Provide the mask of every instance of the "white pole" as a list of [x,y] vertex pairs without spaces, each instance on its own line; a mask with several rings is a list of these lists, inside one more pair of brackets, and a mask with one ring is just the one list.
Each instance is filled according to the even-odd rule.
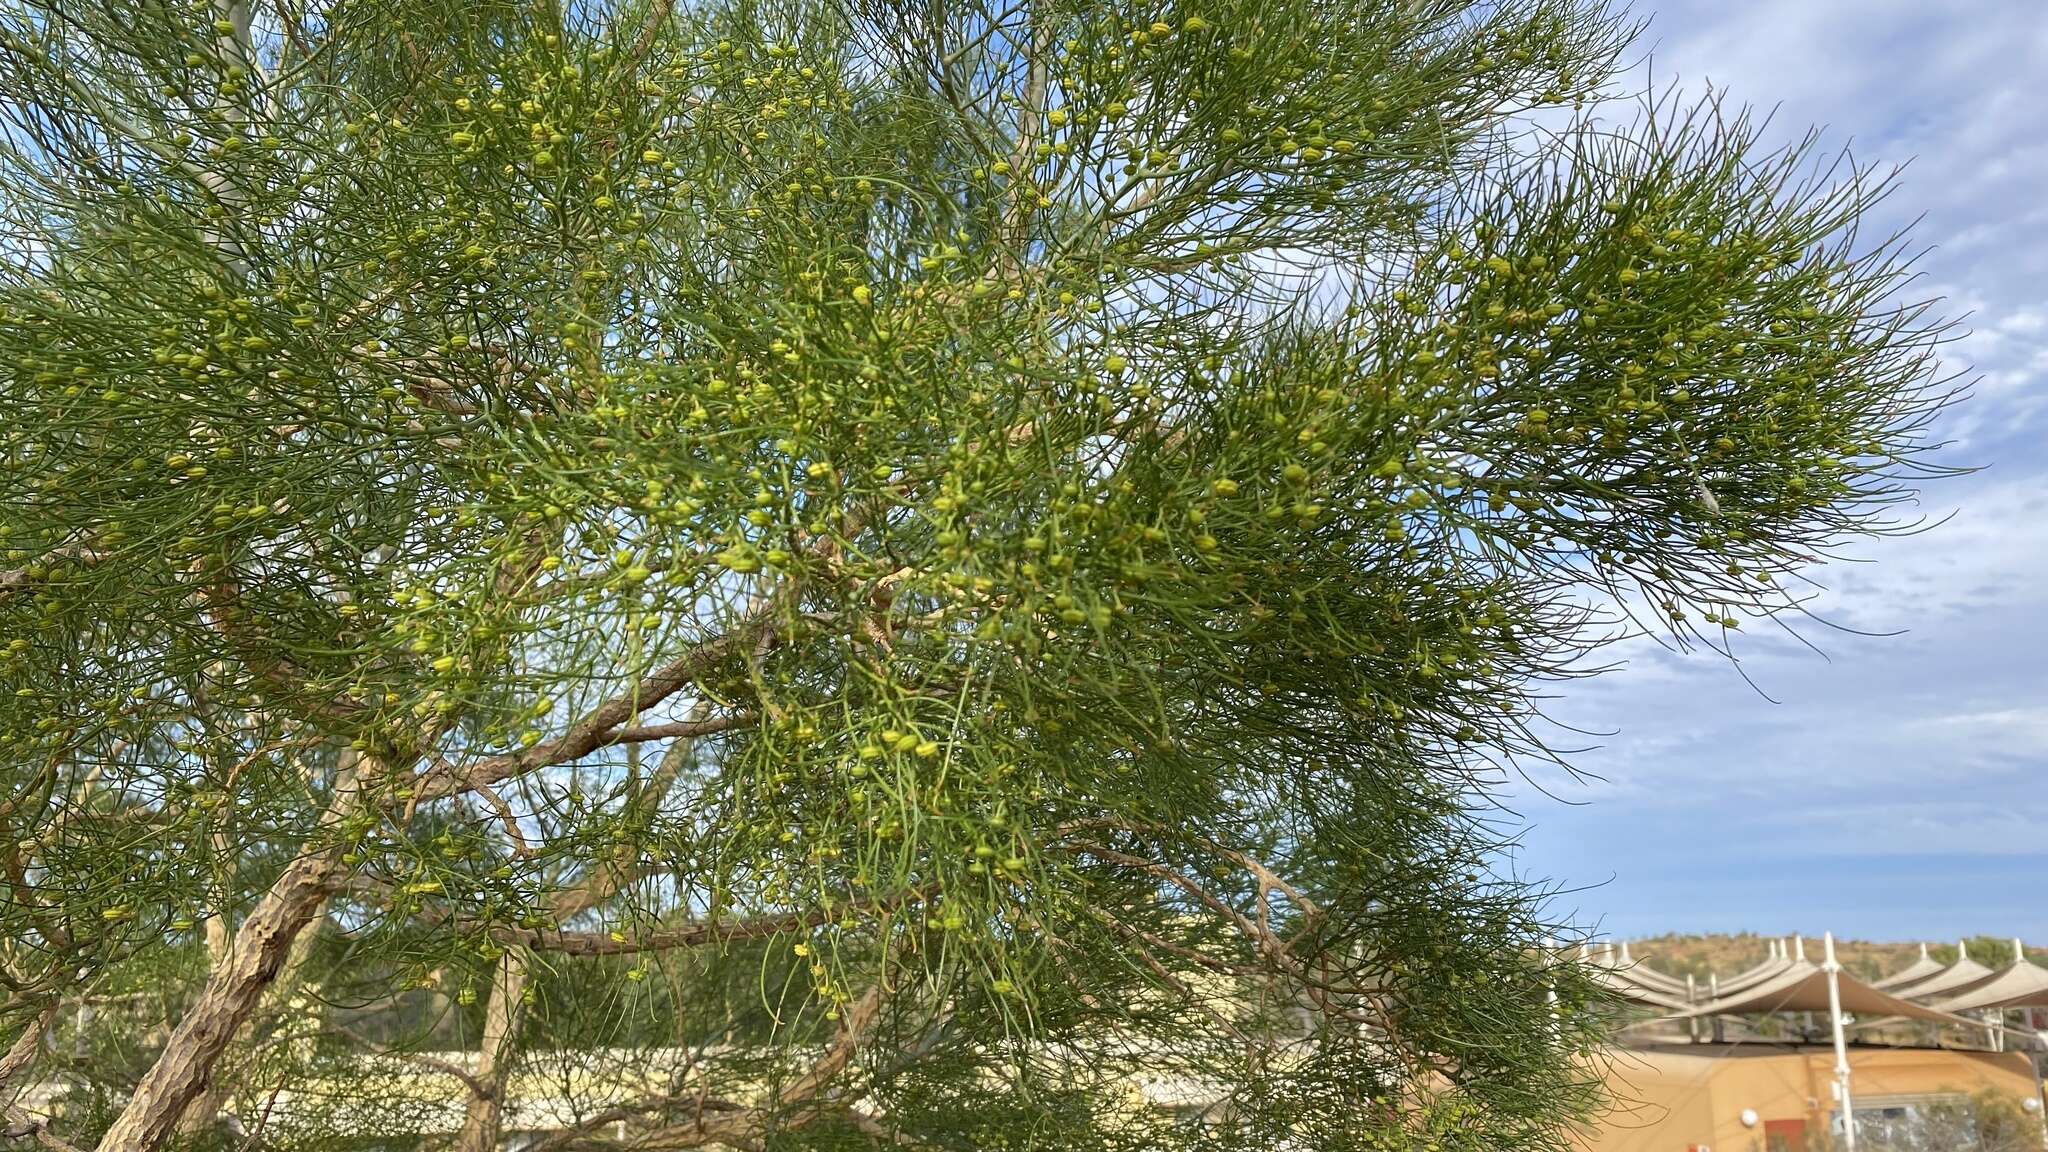
[[[1717,1015],[1711,1018],[1711,1035],[1714,1042],[1719,1043],[1723,1041],[1725,1036],[1722,1018]],[[1720,999],[1717,974],[1709,973],[1709,991],[1710,1001]]]
[[[1689,1007],[1695,1004],[1697,1000],[1697,991],[1694,976],[1689,972],[1686,977],[1686,999]],[[1699,1021],[1697,1017],[1691,1017],[1688,1021],[1688,1029],[1691,1042],[1697,1043],[1699,1039]]]
[[1843,1019],[1840,1006],[1839,973],[1841,969],[1836,957],[1832,935],[1830,931],[1824,935],[1824,970],[1827,976],[1833,1042],[1836,1059],[1835,1067],[1837,1091],[1844,1123],[1844,1152],[1855,1152],[1856,1136],[1850,1080],[1850,1068],[1847,1056]]
[[[1998,1038],[1997,1051],[2004,1051],[2004,1034],[2006,1022],[2006,1012],[2002,1009],[1996,1009],[1993,1014],[1998,1023]],[[2015,966],[2024,963],[2026,959],[2023,944],[2020,938],[2015,937],[2012,941],[2014,953],[2013,962]]]
[[[1546,981],[1546,1003],[1548,1007],[1551,1032],[1554,1038],[1559,1031],[1560,1019],[1557,1004],[1558,998],[1555,974]],[[1554,971],[1558,967],[1559,958],[1554,939],[1549,937],[1544,937],[1544,969]]]

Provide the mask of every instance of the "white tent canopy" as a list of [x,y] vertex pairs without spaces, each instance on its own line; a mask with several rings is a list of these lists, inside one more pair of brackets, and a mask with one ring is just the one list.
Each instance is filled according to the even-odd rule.
[[1985,1009],[2048,1007],[2048,970],[2026,960],[2021,942],[2014,940],[2014,960],[1987,979],[1970,986],[1952,997],[1936,1002],[1938,1008],[1951,1012]]
[[1890,991],[1897,995],[1923,1001],[1931,1001],[1951,998],[1994,976],[1993,970],[1971,959],[1965,942],[1959,944],[1959,959],[1936,974],[1914,982],[1893,987]]
[[1690,994],[1686,981],[1658,971],[1631,957],[1628,942],[1624,941],[1620,944],[1619,963],[1612,968],[1619,975],[1633,982],[1670,995],[1684,997]]
[[1903,969],[1872,982],[1872,986],[1886,990],[1897,991],[1910,984],[1928,978],[1943,970],[1945,966],[1929,957],[1927,944],[1923,942],[1919,949],[1919,957]]
[[[1843,1116],[1854,1117],[1846,1032],[1853,1016],[1889,1018],[1905,1017],[1973,1028],[1984,1027],[1983,1023],[1904,999],[1847,976],[1838,962],[1831,933],[1824,937],[1824,964],[1816,965],[1805,960],[1803,942],[1796,942],[1794,958],[1783,971],[1734,994],[1727,994],[1666,1019],[1696,1020],[1702,1017],[1761,1014],[1794,1011],[1825,1013],[1830,1023],[1835,1054],[1833,1093]],[[1856,1150],[1856,1126],[1851,1122],[1842,1134],[1847,1152]]]
[[1675,996],[1628,981],[1613,971],[1596,964],[1586,966],[1594,979],[1612,991],[1622,1000],[1642,1006],[1654,1008],[1666,1013],[1684,1013],[1691,1007],[1682,996]]
[[[1728,996],[1759,985],[1787,971],[1796,963],[1804,961],[1803,941],[1789,947],[1784,941],[1774,941],[1764,962],[1732,977],[1717,981],[1717,990],[1721,996]],[[1796,961],[1794,957],[1795,947],[1797,954]]]
[[1624,959],[1617,960],[1613,944],[1601,944],[1597,950],[1589,943],[1581,946],[1580,963],[1594,979],[1626,1001],[1668,1012],[1685,1010],[1692,1002],[1682,983],[1675,988],[1637,978],[1642,968],[1626,957],[1626,944],[1621,954]]
[[[1690,1022],[1696,1040],[1698,1019],[1791,1012],[1824,1013],[1830,1024],[1835,1058],[1832,1091],[1842,1116],[1854,1117],[1847,1031],[1858,1025],[1879,1024],[1903,1018],[1976,1029],[1990,1028],[1997,1044],[1997,1023],[1972,1019],[1947,1010],[1978,1002],[1973,998],[1956,997],[1937,1006],[1917,1002],[1848,976],[1838,961],[1832,934],[1824,936],[1824,963],[1817,965],[1806,960],[1803,941],[1795,938],[1790,959],[1779,956],[1731,982],[1739,987],[1720,987],[1718,996],[1661,1019]],[[1967,956],[1914,984],[1915,989],[1952,981],[1967,993],[2027,998],[2040,993],[2048,1004],[2048,970],[2029,964],[2015,941],[2015,962],[1985,981],[1965,967]],[[1632,989],[1624,994],[1640,1003],[1652,1003],[1653,991],[1625,981],[1604,966],[1593,965],[1597,978]],[[1856,1125],[1850,1122],[1841,1134],[1846,1152],[1856,1152]],[[2014,1001],[1999,999],[1981,1005],[2008,1004]],[[1720,1039],[1718,1020],[1714,1038]]]
[[[1764,1014],[1807,1011],[1823,1013],[1832,1012],[1829,974],[1823,967],[1799,958],[1781,973],[1757,985],[1694,1007],[1674,1018]],[[1841,1013],[1869,1018],[1902,1017],[1982,1029],[1983,1023],[1898,997],[1838,972],[1835,979]]]

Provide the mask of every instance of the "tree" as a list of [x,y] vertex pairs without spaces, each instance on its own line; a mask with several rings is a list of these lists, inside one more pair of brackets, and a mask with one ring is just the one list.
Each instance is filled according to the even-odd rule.
[[[395,1066],[467,1102],[461,1143],[491,1147],[523,1092],[630,1087],[548,1137],[562,1146],[1205,1148],[1551,1147],[1591,1102],[1603,1002],[1549,947],[1546,891],[1497,872],[1499,773],[1550,752],[1538,705],[1634,620],[1680,644],[1722,648],[1739,621],[1797,612],[1788,578],[1889,520],[1928,462],[1945,324],[1907,299],[1901,245],[1855,231],[1887,178],[1766,146],[1747,117],[1655,102],[1620,126],[1600,119],[1637,26],[1598,0],[1205,0],[1150,8],[1095,0],[589,0],[110,0],[9,6],[0,17],[0,195],[8,230],[0,295],[0,656],[7,1013],[24,1028],[72,999],[135,994],[167,1014],[112,1061],[75,1061],[119,1115],[39,1135],[131,1152],[236,1123],[279,1140],[347,1142],[349,1122],[402,1110]],[[1133,1106],[1139,1074],[1180,1094],[1181,1108]],[[308,1099],[355,1094],[322,1121]]]
[[[1871,1147],[1881,1152],[1932,1152],[1957,1148],[1980,1149],[1984,1152],[2020,1152],[2040,1146],[2042,1123],[2013,1096],[1986,1089],[1969,1096],[1944,1095],[1914,1107],[1859,1112],[1857,1119],[1858,1147]],[[1837,1148],[1842,1142],[1838,1135],[1826,1143]]]

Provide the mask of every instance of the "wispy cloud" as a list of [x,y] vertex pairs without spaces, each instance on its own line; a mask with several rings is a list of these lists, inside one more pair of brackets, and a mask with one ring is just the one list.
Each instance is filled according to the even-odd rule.
[[1775,108],[1774,130],[1790,141],[1815,124],[1862,162],[1912,162],[1871,221],[1876,234],[1909,226],[1925,248],[1917,294],[1944,297],[1944,311],[1969,318],[1949,363],[1976,372],[1974,396],[1943,419],[1951,462],[1984,470],[1930,486],[1918,511],[1939,524],[1923,534],[1862,542],[1848,561],[1817,570],[1816,622],[1802,630],[1827,656],[1760,629],[1739,649],[1742,676],[1711,656],[1680,658],[1643,643],[1628,648],[1629,669],[1570,688],[1555,714],[1572,727],[1611,734],[1575,760],[1599,780],[1542,782],[1578,805],[1521,798],[1532,825],[1519,866],[1573,885],[1604,883],[1570,897],[1584,915],[1620,932],[1696,927],[1834,929],[1891,938],[1988,930],[2048,937],[2048,910],[2037,897],[2048,814],[2048,396],[2048,118],[2048,26],[2038,0],[1648,0],[1654,11],[1644,82],[1726,90],[1728,100]]

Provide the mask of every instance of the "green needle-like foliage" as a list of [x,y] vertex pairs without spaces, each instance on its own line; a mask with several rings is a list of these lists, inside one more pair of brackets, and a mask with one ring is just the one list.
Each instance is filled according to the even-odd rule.
[[[109,0],[7,4],[0,33],[0,972],[10,1036],[54,1018],[79,1035],[66,1139],[115,1151],[210,1139],[223,1115],[293,1147],[432,1141],[452,1100],[471,1150],[525,1125],[560,1146],[1499,1150],[1555,1147],[1594,1101],[1604,1001],[1552,948],[1543,890],[1497,876],[1501,771],[1548,759],[1539,703],[1636,622],[1687,646],[1799,608],[1785,589],[1834,548],[1894,527],[1950,388],[1934,358],[1947,327],[1909,301],[1900,244],[1856,235],[1884,180],[1760,144],[1757,126],[1714,105],[1605,109],[1636,24],[1598,0],[699,0]],[[522,1098],[572,1101],[543,1125]]]

